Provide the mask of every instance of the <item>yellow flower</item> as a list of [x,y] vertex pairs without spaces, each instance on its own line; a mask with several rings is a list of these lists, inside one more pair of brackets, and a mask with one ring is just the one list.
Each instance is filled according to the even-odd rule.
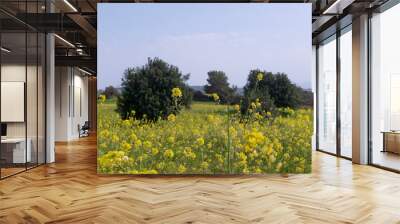
[[186,171],[186,167],[185,166],[181,164],[182,165],[179,165],[178,169],[178,173],[184,173]]
[[258,108],[257,107],[256,103],[252,102],[251,104],[251,108],[254,109]]
[[127,173],[131,174],[138,174],[140,173],[136,170],[132,170]]
[[124,120],[123,123],[124,126],[129,127],[131,124],[130,120],[126,119],[128,120]]
[[183,155],[184,153],[185,157],[191,160],[194,160],[196,158],[196,154],[191,151],[193,150],[189,147],[185,147],[184,152],[183,150]]
[[263,80],[264,74],[263,76],[263,72],[262,74],[261,72],[257,74],[257,80],[259,81]]
[[229,131],[231,136],[234,137],[236,136],[237,132],[235,128],[233,127],[229,127]]
[[222,165],[224,161],[224,159],[222,155],[220,154],[216,154],[216,158],[218,162]]
[[144,141],[143,144],[144,147],[147,148],[151,148],[152,144],[150,141]]
[[260,113],[256,112],[258,113],[255,113],[255,117],[257,120],[261,120],[263,117]]
[[135,148],[136,147],[140,147],[142,144],[141,140],[137,139],[134,143]]
[[111,141],[115,143],[119,142],[119,137],[117,135],[113,135],[111,140],[113,140]]
[[164,152],[164,157],[168,159],[172,159],[174,156],[174,152],[171,150],[169,149]]
[[166,165],[165,162],[159,162],[158,164],[157,162],[156,168],[160,170],[164,169]]
[[171,137],[168,137],[167,141],[170,143],[174,143],[175,139],[173,136],[169,136]]
[[282,163],[280,161],[276,166],[276,170],[279,171],[280,171],[282,167]]
[[235,106],[234,104],[234,109],[237,111],[241,110],[240,109],[240,107],[237,103]]
[[205,145],[204,144],[205,142],[203,138],[201,138],[201,137],[197,139],[196,142],[199,146]]
[[275,157],[272,153],[269,157],[269,162],[273,163],[274,161],[275,163]]
[[296,167],[295,171],[296,173],[300,173],[304,172],[304,168],[300,167]]
[[159,150],[158,149],[154,147],[153,149],[152,147],[152,155],[154,156],[158,154]]
[[157,174],[159,173],[155,170],[153,169],[151,170],[145,170],[140,173],[144,174]]
[[180,89],[177,87],[175,88],[173,88],[172,91],[172,97],[177,98],[178,98],[182,97],[182,93]]
[[217,100],[218,102],[220,98],[219,97],[217,93],[213,93],[212,95],[211,93],[211,98],[212,96],[213,100],[217,102]]
[[204,161],[204,162],[201,163],[200,167],[203,169],[208,169],[209,165],[208,163]]
[[245,153],[241,152],[238,154],[238,158],[242,161],[246,161],[247,159],[247,155],[246,157]]
[[135,141],[137,140],[137,137],[133,132],[130,136],[130,140],[134,142]]
[[125,142],[123,142],[121,147],[123,151],[127,151],[131,149],[131,145],[129,143]]
[[211,115],[207,115],[207,120],[210,122],[214,122],[215,120],[215,116]]
[[106,99],[106,96],[102,94],[99,96],[99,99],[100,103],[104,103]]
[[174,122],[176,120],[176,116],[173,114],[171,114],[167,117],[168,121],[170,121]]
[[110,134],[111,133],[107,130],[104,130],[100,132],[99,137],[104,138],[108,138]]
[[263,152],[267,155],[271,155],[272,151],[273,150],[271,145],[268,145],[263,147]]

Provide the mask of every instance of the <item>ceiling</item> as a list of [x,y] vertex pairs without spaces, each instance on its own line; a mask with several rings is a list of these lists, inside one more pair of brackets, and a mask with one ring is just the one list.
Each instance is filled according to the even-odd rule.
[[[20,0],[2,0],[0,3],[0,19],[3,32],[17,32],[28,27],[41,32],[53,32],[57,34],[56,42],[56,65],[61,65],[80,66],[96,74],[97,40],[97,3],[123,3],[156,2],[164,3],[173,2],[240,2],[267,3],[312,3],[312,28],[313,42],[316,43],[336,30],[337,21],[342,20],[351,22],[351,16],[355,16],[358,13],[379,6],[388,0],[235,0],[203,0],[199,1],[191,0],[186,1],[178,0],[49,0],[46,7],[46,0],[36,0],[32,1]],[[345,26],[347,22],[342,22],[341,25]]]

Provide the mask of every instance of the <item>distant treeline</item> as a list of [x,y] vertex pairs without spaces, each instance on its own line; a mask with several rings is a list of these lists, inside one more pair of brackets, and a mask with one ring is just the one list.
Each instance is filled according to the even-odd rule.
[[[239,104],[246,100],[246,98],[251,98],[247,101],[255,100],[257,98],[264,99],[264,102],[271,106],[278,107],[289,107],[293,108],[304,107],[313,107],[313,95],[312,91],[304,89],[292,83],[286,74],[282,73],[272,74],[274,73],[258,70],[251,70],[248,75],[248,79],[244,88],[239,88],[235,86],[230,86],[227,75],[222,71],[212,71],[208,72],[207,86],[195,86],[191,87],[191,91],[193,91],[193,101],[212,101],[212,99],[209,95],[216,92],[220,97],[221,103]],[[258,75],[259,81],[257,78]]]
[[[186,83],[190,79],[190,74],[183,75],[180,71],[178,67],[171,65],[158,58],[150,59],[149,57],[147,65],[126,69],[122,81],[121,88],[116,88],[112,86],[108,86],[103,90],[99,90],[98,94],[104,95],[107,99],[117,98],[117,109],[123,119],[133,114],[139,118],[145,116],[150,119],[156,119],[165,117],[172,113],[178,113],[181,106],[190,107],[192,101],[215,101],[215,96],[218,96],[218,103],[223,104],[231,104],[239,105],[243,113],[246,113],[252,103],[257,101],[262,105],[262,109],[266,111],[272,111],[278,108],[288,108],[313,107],[313,93],[309,90],[304,89],[291,82],[291,81],[285,73],[272,73],[265,70],[255,69],[250,71],[247,75],[247,81],[243,88],[239,88],[229,83],[227,75],[223,71],[213,70],[208,72],[207,84],[204,86],[190,86]],[[172,89],[179,89],[179,104],[171,94]]]

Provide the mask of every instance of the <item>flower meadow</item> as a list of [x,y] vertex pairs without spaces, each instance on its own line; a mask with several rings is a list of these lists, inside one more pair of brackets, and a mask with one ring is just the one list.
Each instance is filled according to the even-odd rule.
[[[105,174],[252,174],[275,173],[311,173],[312,109],[282,109],[272,114],[268,112],[264,113],[258,110],[259,102],[251,103],[251,113],[245,116],[240,115],[240,105],[221,105],[210,102],[194,102],[190,108],[183,109],[178,115],[170,114],[167,119],[160,119],[155,122],[150,122],[145,119],[137,120],[133,116],[123,121],[115,111],[116,107],[115,101],[107,101],[103,99],[98,104],[98,172]],[[177,97],[181,94],[177,89],[173,92]]]

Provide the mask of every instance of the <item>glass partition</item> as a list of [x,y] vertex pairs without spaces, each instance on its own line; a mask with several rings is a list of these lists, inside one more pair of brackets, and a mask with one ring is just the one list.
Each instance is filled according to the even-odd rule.
[[340,38],[340,103],[340,140],[341,146],[340,148],[341,156],[352,158],[352,38],[351,25],[342,31]]
[[384,12],[373,16],[371,20],[372,47],[372,51],[371,95],[370,110],[372,150],[371,159],[373,164],[396,170],[400,170],[400,105],[399,101],[400,91],[400,65],[399,61],[400,43],[400,32],[398,32],[398,21],[400,21],[400,5],[397,5]]
[[44,164],[46,159],[45,150],[45,103],[46,95],[45,97],[46,92],[45,90],[46,86],[45,81],[46,81],[45,76],[46,55],[45,48],[46,41],[44,33],[38,33],[38,61],[37,68],[38,72],[37,77],[37,116],[38,114],[37,121],[37,154],[38,152],[37,160],[38,164]]
[[31,155],[31,151],[27,151],[26,136],[27,131],[25,107],[27,66],[26,65],[26,32],[4,33],[1,34],[1,45],[2,49],[1,64],[1,124],[2,128],[1,145],[1,175],[4,177],[26,170],[26,162],[30,162]]
[[336,153],[336,90],[336,75],[336,36],[333,36],[318,46],[318,87],[319,91],[318,98],[318,149],[324,151],[331,153]]
[[[37,30],[10,16],[0,12],[0,45],[1,49],[0,66],[0,87],[1,91],[0,104],[1,137],[0,152],[0,178],[4,178],[36,166],[45,163],[45,59],[46,55],[45,50],[45,35]],[[43,1],[34,1],[28,3],[20,1],[16,10],[20,13],[28,12],[30,13],[43,12]],[[15,2],[6,3],[2,2],[0,6],[15,8]]]
[[37,86],[38,82],[38,69],[37,65],[38,61],[38,51],[37,47],[38,43],[38,36],[36,32],[28,32],[27,35],[27,88],[26,100],[27,108],[26,106],[27,120],[27,147],[28,153],[30,150],[30,159],[27,164],[28,168],[36,166],[38,157],[37,149],[38,143],[37,139],[38,125],[38,108],[37,106],[38,90]]

